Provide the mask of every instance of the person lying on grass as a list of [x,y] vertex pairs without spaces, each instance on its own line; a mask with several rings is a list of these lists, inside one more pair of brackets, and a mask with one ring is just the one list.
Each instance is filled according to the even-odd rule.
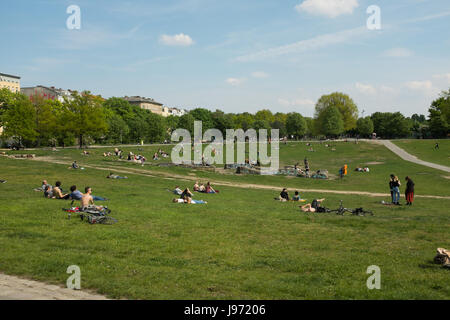
[[173,199],[172,203],[177,203],[194,204],[207,204],[207,202],[202,200],[193,200],[192,198],[188,197],[187,197],[183,199]]
[[314,199],[312,203],[310,204],[306,204],[300,207],[303,212],[318,212],[322,211],[318,208],[321,208],[321,202],[322,202],[326,199]]
[[0,183],[6,183],[8,181],[6,180],[1,180],[0,178]]
[[174,194],[181,196],[183,192],[180,188],[179,186],[176,186],[174,190],[173,191]]
[[183,199],[187,197],[191,198],[193,197],[193,193],[188,189],[190,188],[187,188],[181,193],[180,198]]
[[94,204],[94,200],[92,194],[92,190],[90,187],[86,187],[85,190],[85,195],[84,193],[81,199],[81,210],[91,209],[102,210],[103,208],[103,206],[97,206]]
[[[75,200],[81,200],[83,196],[83,194],[78,190],[77,189],[76,185],[72,185],[70,189],[71,193],[70,194],[70,199]],[[98,201],[106,201],[109,199],[101,197],[97,196],[92,196],[93,200]]]
[[128,179],[128,177],[127,176],[123,177],[116,175],[111,172],[110,173],[106,178],[113,179]]

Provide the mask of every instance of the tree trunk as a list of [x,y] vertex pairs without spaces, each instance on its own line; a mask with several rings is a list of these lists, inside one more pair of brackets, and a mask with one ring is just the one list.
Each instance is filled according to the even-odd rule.
[[83,136],[81,133],[79,136],[79,148],[82,149],[83,145]]

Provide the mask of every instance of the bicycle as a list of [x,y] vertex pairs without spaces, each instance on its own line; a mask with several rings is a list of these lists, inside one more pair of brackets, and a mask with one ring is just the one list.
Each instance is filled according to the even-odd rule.
[[106,207],[100,207],[102,208],[94,207],[82,208],[73,206],[74,201],[71,202],[71,207],[67,209],[63,208],[62,210],[68,213],[68,218],[71,218],[72,213],[78,214],[82,222],[86,217],[86,221],[92,224],[103,224],[110,225],[114,224],[118,222],[118,220],[114,218],[108,216],[112,211]]
[[364,216],[367,214],[372,216],[374,215],[372,211],[366,210],[362,208],[358,208],[354,209],[346,208],[343,206],[343,200],[340,200],[340,205],[338,209],[332,210],[327,211],[331,213],[335,213],[338,215],[342,215],[342,217],[345,213],[349,213],[352,215],[360,216]]

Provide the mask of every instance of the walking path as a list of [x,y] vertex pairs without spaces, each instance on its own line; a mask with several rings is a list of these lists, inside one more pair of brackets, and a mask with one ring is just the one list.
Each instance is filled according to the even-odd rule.
[[78,290],[72,290],[67,288],[63,288],[55,285],[49,285],[44,283],[31,280],[22,279],[14,276],[11,276],[0,273],[0,300],[107,300],[106,297]]
[[419,159],[415,156],[412,155],[408,153],[403,149],[399,147],[393,143],[389,140],[377,140],[379,141],[376,141],[381,143],[390,150],[406,161],[412,162],[421,165],[440,170],[448,172],[450,172],[450,167],[445,166],[425,161]]

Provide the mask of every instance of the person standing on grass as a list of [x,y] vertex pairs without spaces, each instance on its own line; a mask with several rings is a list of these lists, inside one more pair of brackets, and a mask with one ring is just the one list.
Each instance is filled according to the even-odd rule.
[[406,203],[408,205],[412,205],[412,203],[414,199],[414,187],[415,185],[413,181],[408,176],[404,179],[407,181],[405,193]]
[[400,205],[399,201],[400,199],[400,189],[401,183],[397,176],[395,176],[393,182],[393,203],[396,205]]
[[439,145],[438,142],[436,142],[435,147],[435,149],[439,149]]
[[395,176],[392,174],[390,175],[389,186],[391,197],[391,203],[394,204],[394,180]]

